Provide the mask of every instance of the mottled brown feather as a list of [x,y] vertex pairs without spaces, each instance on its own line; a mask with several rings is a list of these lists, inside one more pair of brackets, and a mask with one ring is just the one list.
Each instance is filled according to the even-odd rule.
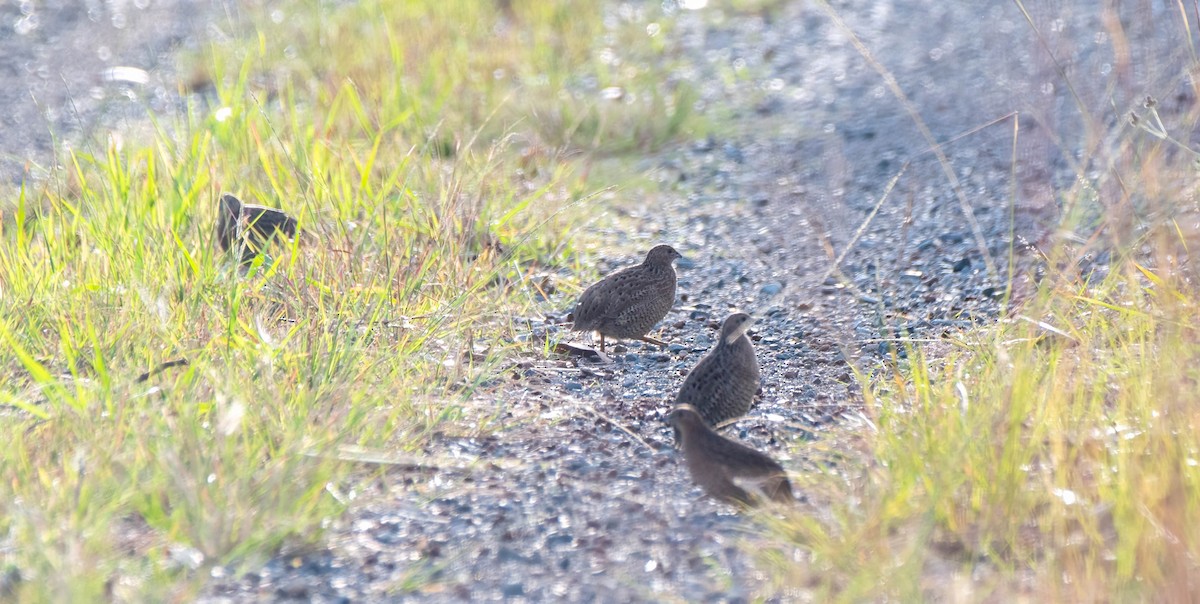
[[223,251],[228,251],[236,247],[240,250],[241,261],[248,264],[277,233],[290,238],[295,237],[298,232],[297,221],[281,210],[252,204],[245,204],[231,194],[225,194],[220,197],[217,225],[217,240]]
[[745,333],[751,321],[750,317],[743,313],[734,313],[725,319],[719,340],[716,345],[688,374],[675,399],[675,404],[688,404],[694,406],[708,425],[715,425],[727,420],[745,415],[750,409],[754,396],[759,389],[760,371],[752,344]]
[[679,405],[669,415],[669,421],[681,439],[683,454],[693,481],[712,497],[731,503],[754,505],[758,498],[737,483],[742,482],[754,485],[766,498],[783,503],[793,502],[794,498],[790,483],[782,466],[767,455],[717,434],[703,420],[696,408],[690,405]]
[[640,338],[650,331],[670,310],[674,304],[676,287],[676,275],[672,263],[681,255],[669,245],[660,245],[650,250],[641,264],[619,270],[587,288],[581,296],[574,312],[573,331],[596,331],[605,336],[620,338]]

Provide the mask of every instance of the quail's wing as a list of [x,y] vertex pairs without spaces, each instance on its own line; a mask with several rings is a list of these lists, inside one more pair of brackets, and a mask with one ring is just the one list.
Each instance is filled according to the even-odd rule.
[[588,288],[581,297],[575,312],[576,320],[591,323],[598,323],[615,320],[624,312],[650,295],[652,290],[638,285],[644,275],[639,266],[623,268]]
[[[746,491],[762,493],[766,498],[782,502],[793,501],[790,484],[782,467],[768,456],[751,448],[707,430],[700,436],[701,442],[695,443],[704,450],[704,457],[712,462],[713,466],[710,471],[713,476],[712,484],[705,487],[711,492],[719,490],[728,494],[730,499],[751,503],[751,499],[746,495]],[[726,495],[712,493],[725,499]]]
[[[716,498],[729,503],[734,503],[749,506],[754,504],[754,497],[748,492],[747,488],[738,481],[726,478],[719,482],[709,485],[702,485],[707,493]],[[756,486],[750,485],[750,491],[757,490]]]
[[676,398],[676,403],[686,403],[696,406],[701,413],[707,423],[711,424],[711,414],[706,412],[713,401],[723,401],[725,397],[725,390],[730,382],[731,376],[730,369],[717,355],[709,354],[702,359],[688,374]]
[[772,458],[754,449],[714,433],[708,433],[712,441],[707,445],[712,448],[715,457],[718,458],[732,476],[749,476],[753,477],[774,475],[784,473],[782,466]]
[[642,328],[649,329],[671,310],[674,304],[675,298],[674,285],[670,283],[664,278],[644,281],[634,294],[628,297],[630,301],[626,308],[614,319],[618,325],[627,325],[638,329]]
[[782,473],[760,476],[734,476],[731,481],[738,487],[745,491],[762,493],[766,498],[774,501],[786,503],[796,501],[786,474]]
[[245,205],[243,210],[249,224],[253,229],[268,236],[278,231],[290,237],[295,237],[297,226],[296,220],[281,210],[259,206],[253,206]]
[[[693,438],[699,437],[699,441],[687,439],[684,445],[684,453],[690,473],[693,479],[707,494],[718,499],[733,503],[738,502],[748,505],[752,503],[752,498],[742,487],[735,483],[726,466],[715,456],[711,447],[707,446],[707,439],[699,435],[696,430],[688,430]],[[706,430],[701,426],[697,426],[702,431]]]

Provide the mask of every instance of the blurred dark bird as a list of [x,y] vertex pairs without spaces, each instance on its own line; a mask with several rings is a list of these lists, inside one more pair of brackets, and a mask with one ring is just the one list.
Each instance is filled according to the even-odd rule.
[[737,503],[749,506],[757,504],[759,497],[750,493],[748,487],[767,499],[782,503],[794,502],[790,483],[782,466],[767,455],[715,433],[704,421],[696,408],[690,405],[678,405],[667,418],[681,439],[683,454],[693,480],[710,496],[729,503]]
[[217,226],[217,240],[223,251],[227,252],[236,247],[239,251],[241,262],[247,265],[278,232],[289,238],[295,237],[298,231],[297,220],[280,210],[259,205],[245,204],[231,194],[223,194],[220,199]]
[[644,335],[661,320],[674,305],[676,286],[676,275],[672,261],[683,257],[670,245],[658,245],[650,250],[641,264],[619,270],[587,288],[582,295],[574,311],[573,331],[594,331],[600,333],[600,350],[604,352],[606,336],[616,338],[637,339],[662,346],[666,343]]
[[753,321],[746,313],[735,313],[728,316],[723,323],[719,340],[716,345],[689,373],[675,399],[676,404],[694,405],[707,425],[714,426],[724,421],[745,415],[750,409],[754,396],[759,389],[760,371],[753,347],[746,333]]

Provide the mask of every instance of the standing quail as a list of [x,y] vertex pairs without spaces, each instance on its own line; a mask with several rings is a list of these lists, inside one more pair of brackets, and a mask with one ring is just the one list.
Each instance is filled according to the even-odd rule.
[[704,422],[698,410],[690,405],[680,405],[673,410],[668,418],[676,433],[682,436],[682,450],[692,479],[709,495],[724,502],[755,505],[757,498],[743,487],[751,487],[770,500],[783,503],[794,502],[794,497],[786,473],[780,464],[765,454],[717,434]]
[[296,220],[281,210],[257,205],[244,204],[232,194],[223,194],[220,199],[217,226],[217,240],[223,251],[227,251],[238,246],[242,264],[249,264],[277,232],[289,237],[295,237],[298,230]]
[[724,320],[718,344],[689,372],[675,399],[676,404],[685,404],[694,406],[708,425],[713,426],[727,420],[745,415],[749,410],[755,394],[759,388],[760,371],[753,347],[746,333],[753,321],[746,313],[733,313]]
[[600,350],[605,351],[605,337],[636,339],[663,346],[663,342],[645,336],[648,331],[664,317],[675,303],[676,275],[672,262],[682,256],[670,245],[658,245],[650,250],[641,264],[619,270],[591,286],[582,294],[574,311],[573,331],[597,331],[600,335]]

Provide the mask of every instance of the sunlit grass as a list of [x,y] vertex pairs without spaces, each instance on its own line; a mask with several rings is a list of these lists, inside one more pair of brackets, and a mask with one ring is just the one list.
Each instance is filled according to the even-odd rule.
[[[32,601],[94,601],[108,594],[131,601],[159,601],[193,596],[216,565],[233,570],[260,562],[288,541],[312,542],[325,520],[343,511],[356,467],[337,458],[340,446],[413,450],[438,424],[463,419],[461,402],[490,378],[498,359],[518,344],[512,319],[536,304],[532,277],[572,266],[568,228],[575,204],[606,184],[582,181],[578,164],[594,155],[651,149],[682,132],[692,93],[663,76],[670,62],[649,14],[604,12],[597,2],[475,2],[294,2],[257,6],[218,25],[231,37],[188,58],[184,70],[195,95],[182,118],[155,117],[148,138],[119,137],[83,144],[43,186],[25,188],[0,202],[0,350],[0,440],[0,573],[19,572],[15,598]],[[294,213],[308,234],[292,244],[276,246],[244,275],[213,243],[217,197],[223,191]],[[190,361],[137,383],[135,376],[178,357]],[[487,429],[471,420],[457,430]]]

